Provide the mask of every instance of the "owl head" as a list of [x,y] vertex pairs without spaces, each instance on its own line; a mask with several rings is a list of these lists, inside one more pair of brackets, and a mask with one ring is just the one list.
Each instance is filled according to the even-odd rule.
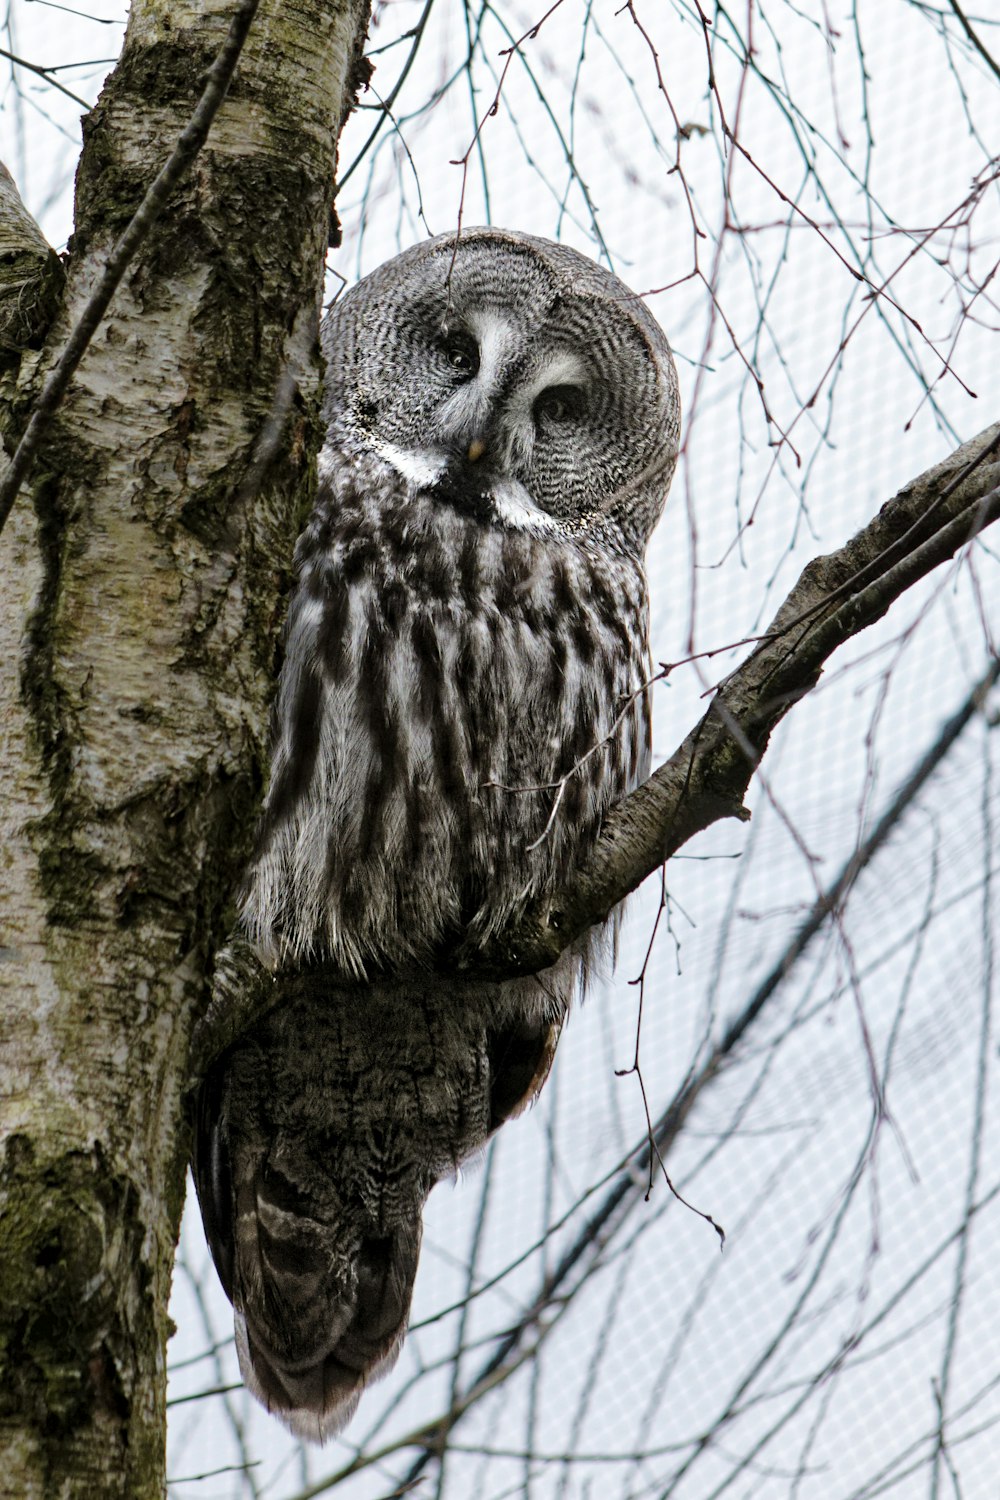
[[575,535],[641,555],[662,507],[677,456],[679,409],[676,372],[667,339],[639,297],[606,270],[565,246],[508,230],[477,228],[435,238],[407,251],[368,276],[335,303],[323,326],[323,345],[328,364],[325,416],[333,444],[375,453],[412,483],[439,491],[444,499],[508,526]]

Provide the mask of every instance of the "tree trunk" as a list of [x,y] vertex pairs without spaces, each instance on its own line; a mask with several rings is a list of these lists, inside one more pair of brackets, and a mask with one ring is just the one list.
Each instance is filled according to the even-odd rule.
[[[148,1496],[164,1493],[166,1312],[189,1145],[182,1104],[191,1027],[204,1005],[213,952],[226,933],[262,778],[264,736],[291,547],[311,489],[319,390],[314,337],[331,209],[337,135],[359,79],[367,0],[288,6],[265,0],[208,139],[128,270],[37,453],[31,479],[0,540],[0,783],[3,787],[4,879],[0,899],[0,1497]],[[43,350],[32,351],[39,319],[0,319],[0,421],[10,450],[107,257],[186,124],[229,27],[233,6],[133,0],[123,56],[85,126],[73,235],[62,298]],[[25,227],[21,247],[44,310],[52,298],[52,258]]]

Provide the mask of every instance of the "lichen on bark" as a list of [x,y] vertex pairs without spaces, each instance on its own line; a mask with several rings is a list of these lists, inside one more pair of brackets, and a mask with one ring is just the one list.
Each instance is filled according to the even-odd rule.
[[[4,880],[0,898],[0,1427],[0,1496],[161,1496],[164,1486],[166,1311],[189,1141],[183,1103],[191,1028],[204,1003],[213,952],[224,936],[262,778],[264,736],[292,546],[313,484],[320,372],[313,350],[337,144],[367,19],[364,3],[283,5],[261,4],[228,94],[202,151],[128,270],[57,414],[0,544],[0,693],[3,702]],[[0,396],[8,451],[115,241],[182,131],[228,28],[232,6],[134,2],[122,58],[87,120],[66,275],[26,230],[28,270],[52,281],[44,313],[13,339]],[[260,433],[287,385],[277,447],[263,473],[253,469]]]

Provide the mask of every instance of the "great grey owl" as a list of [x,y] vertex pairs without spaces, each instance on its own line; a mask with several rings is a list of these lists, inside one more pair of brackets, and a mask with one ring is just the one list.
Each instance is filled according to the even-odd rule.
[[242,906],[243,931],[275,974],[276,1007],[216,1063],[199,1094],[194,1170],[209,1242],[234,1311],[244,1380],[295,1432],[321,1441],[347,1422],[366,1383],[394,1363],[405,1332],[427,1194],[542,1087],[572,994],[582,984],[593,936],[536,977],[495,983],[462,976],[458,966],[536,899],[568,883],[594,843],[605,809],[646,775],[649,755],[647,593],[642,557],[672,476],[680,427],[676,377],[668,342],[642,302],[611,274],[569,248],[516,232],[478,228],[421,243],[371,274],[335,303],[322,328],[327,377],[317,503],[296,551],[296,578],[276,705],[270,781]]

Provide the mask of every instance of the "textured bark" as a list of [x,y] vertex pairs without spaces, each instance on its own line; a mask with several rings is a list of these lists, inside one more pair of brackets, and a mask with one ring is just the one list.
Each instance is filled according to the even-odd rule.
[[[166,1310],[189,1144],[183,1100],[191,1026],[205,1002],[206,974],[225,928],[259,793],[278,627],[292,546],[310,490],[319,379],[313,352],[339,127],[354,90],[367,10],[363,0],[285,5],[261,4],[228,96],[202,150],[127,273],[52,424],[0,546],[0,755],[4,867],[0,923],[0,1496],[160,1496],[164,1488]],[[0,347],[4,435],[8,452],[106,257],[186,123],[230,23],[231,5],[134,1],[122,59],[86,123],[73,236],[60,308],[42,349],[32,350],[51,315],[59,274],[46,247],[22,224],[20,270],[45,293]],[[260,444],[279,395],[290,398],[272,463],[260,474]]]

